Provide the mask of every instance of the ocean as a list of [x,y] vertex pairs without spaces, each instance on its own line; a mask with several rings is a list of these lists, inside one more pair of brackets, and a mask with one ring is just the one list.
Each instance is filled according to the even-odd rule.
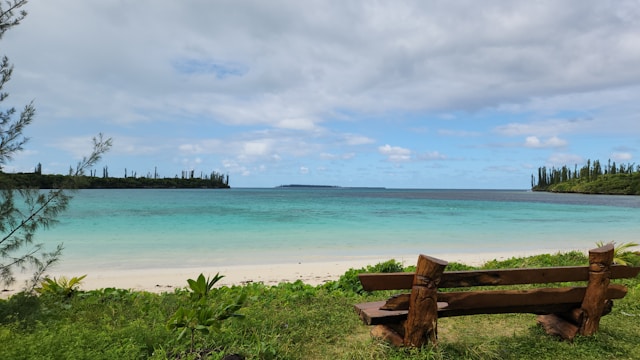
[[594,248],[596,241],[637,242],[640,219],[640,197],[546,193],[514,190],[442,190],[342,188],[262,188],[258,189],[167,189],[79,190],[56,226],[38,233],[35,240],[50,247],[63,242],[65,250],[56,271],[80,271],[144,269],[314,262],[368,258],[396,258],[410,255],[412,264],[418,255],[515,253],[537,251],[553,252]]

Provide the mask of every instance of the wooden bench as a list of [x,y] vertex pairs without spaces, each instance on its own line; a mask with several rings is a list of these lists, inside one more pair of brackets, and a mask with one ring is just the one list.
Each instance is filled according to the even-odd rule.
[[[557,335],[571,341],[577,334],[592,335],[598,330],[600,318],[610,312],[613,305],[612,299],[622,299],[627,293],[626,287],[610,283],[609,279],[634,278],[640,271],[640,267],[612,265],[614,250],[613,243],[589,251],[589,266],[493,270],[458,271],[443,272],[448,262],[424,255],[419,256],[415,273],[398,273],[360,274],[359,277],[365,291],[411,289],[411,293],[396,295],[387,300],[357,304],[355,309],[366,324],[373,325],[372,335],[386,340],[397,346],[421,346],[430,341],[435,344],[437,337],[437,318],[481,314],[530,313],[539,315],[537,320],[549,334]],[[484,286],[563,283],[561,282],[588,282],[585,287],[570,286],[540,287],[524,290],[494,290],[438,291],[444,289]]]

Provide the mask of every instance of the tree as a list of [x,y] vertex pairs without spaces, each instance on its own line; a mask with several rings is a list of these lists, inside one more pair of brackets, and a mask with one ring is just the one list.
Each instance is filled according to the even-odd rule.
[[[14,270],[33,270],[31,282],[34,286],[49,267],[59,260],[63,245],[59,245],[53,250],[45,253],[43,244],[34,243],[36,230],[45,229],[56,223],[59,216],[68,206],[71,196],[68,191],[76,187],[76,183],[85,172],[99,161],[101,157],[112,145],[111,139],[104,139],[100,133],[93,141],[93,150],[91,154],[80,161],[75,168],[71,168],[68,177],[54,189],[44,192],[37,189],[20,188],[14,185],[8,177],[0,178],[0,283],[5,286],[15,282]],[[3,165],[10,161],[15,153],[21,150],[28,140],[23,134],[24,129],[32,122],[35,114],[35,108],[31,102],[17,115],[14,106],[6,109],[0,108],[0,176]],[[24,0],[15,0],[0,3],[0,40],[8,29],[19,24],[27,14],[25,10],[19,10],[28,2]],[[7,98],[9,94],[3,91],[4,86],[10,79],[14,67],[5,55],[0,62],[0,106]]]

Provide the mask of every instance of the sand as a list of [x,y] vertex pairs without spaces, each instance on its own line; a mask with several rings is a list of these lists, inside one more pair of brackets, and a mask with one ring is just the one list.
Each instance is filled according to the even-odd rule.
[[[201,273],[212,278],[217,272],[225,277],[217,283],[221,286],[241,285],[254,282],[259,282],[268,285],[276,285],[283,282],[293,282],[299,280],[311,285],[317,285],[330,281],[336,280],[351,268],[359,269],[368,265],[373,265],[394,258],[405,266],[414,265],[417,259],[417,255],[394,256],[382,258],[337,259],[333,261],[298,263],[283,263],[191,268],[135,269],[119,270],[91,269],[78,269],[74,271],[58,272],[55,268],[47,274],[51,277],[70,277],[88,275],[81,283],[80,290],[90,290],[114,287],[116,288],[159,293],[166,292],[172,292],[177,288],[183,288],[187,286],[187,279],[194,279]],[[538,250],[518,253],[448,254],[437,254],[433,256],[452,262],[458,262],[470,265],[480,265],[487,261],[495,259],[505,259],[517,256],[526,256],[543,253],[553,253],[553,251]],[[24,280],[28,278],[28,274],[23,274],[14,285],[2,291],[0,297],[4,298],[8,297],[24,288]]]

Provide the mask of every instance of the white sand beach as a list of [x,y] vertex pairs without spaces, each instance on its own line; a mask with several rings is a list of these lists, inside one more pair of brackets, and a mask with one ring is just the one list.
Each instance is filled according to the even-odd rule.
[[[116,288],[159,293],[164,292],[171,292],[178,288],[183,288],[187,286],[187,279],[196,277],[201,273],[212,278],[217,272],[225,277],[217,284],[221,286],[241,285],[253,282],[258,282],[268,285],[275,285],[285,282],[293,282],[300,280],[307,284],[318,285],[328,281],[336,280],[348,270],[352,268],[357,269],[392,259],[396,260],[407,266],[415,264],[418,254],[413,255],[393,256],[385,258],[338,259],[334,261],[299,263],[281,263],[250,265],[238,265],[214,267],[146,269],[115,270],[95,269],[78,269],[74,271],[58,272],[55,268],[47,274],[51,277],[69,277],[88,275],[81,283],[80,290],[92,290],[112,287]],[[551,250],[538,250],[518,253],[514,252],[470,254],[437,254],[431,255],[450,262],[456,262],[472,265],[480,265],[490,260],[497,259],[506,259],[516,256],[527,256],[537,254],[558,252]],[[6,298],[22,290],[29,274],[18,274],[16,283],[1,292],[0,297]]]

